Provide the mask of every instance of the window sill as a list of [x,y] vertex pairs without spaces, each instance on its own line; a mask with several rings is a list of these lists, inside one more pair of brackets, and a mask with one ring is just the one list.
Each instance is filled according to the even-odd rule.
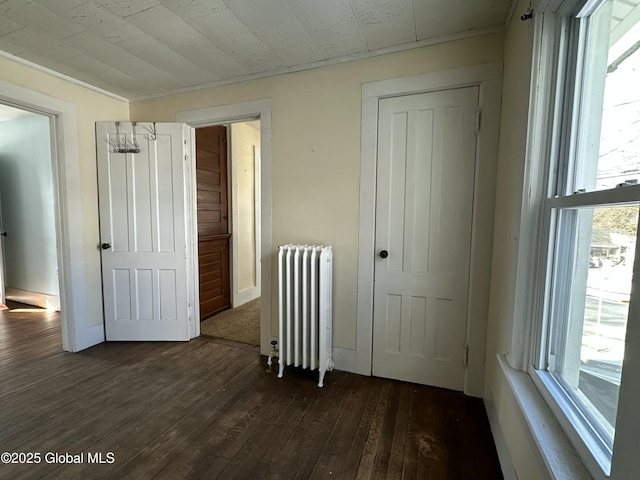
[[511,368],[503,355],[497,355],[498,362],[518,405],[520,411],[537,448],[550,479],[577,480],[583,480],[587,478],[592,478],[567,437],[544,399],[528,374]]

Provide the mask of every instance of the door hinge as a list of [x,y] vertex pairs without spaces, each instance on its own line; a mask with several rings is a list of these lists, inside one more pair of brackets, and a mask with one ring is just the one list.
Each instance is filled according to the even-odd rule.
[[476,127],[475,125],[477,135],[480,134],[481,124],[481,111],[479,108],[476,113]]
[[468,366],[469,354],[469,346],[467,345],[465,345],[464,350],[464,367],[466,367]]

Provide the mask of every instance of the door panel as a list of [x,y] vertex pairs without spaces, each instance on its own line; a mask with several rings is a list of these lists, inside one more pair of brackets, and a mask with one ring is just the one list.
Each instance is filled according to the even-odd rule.
[[199,251],[200,315],[201,321],[231,306],[230,283],[230,262],[229,248],[230,238],[228,224],[227,173],[227,130],[223,125],[196,129],[196,167],[198,239]]
[[198,201],[198,229],[199,237],[228,234],[227,175],[227,151],[226,126],[215,126],[214,127],[200,128],[196,130],[196,177]]
[[229,307],[230,303],[229,261],[229,236],[218,238],[208,238],[199,240],[200,289],[200,302],[201,318],[206,318]]
[[379,105],[377,191],[376,208],[376,252],[388,250],[388,258],[375,257],[373,375],[462,390],[464,375],[464,357],[475,156],[475,116],[478,98],[478,89],[469,88],[383,99]]
[[140,153],[113,153],[113,141],[117,143],[126,137],[131,146],[134,134],[131,124],[120,124],[118,134],[113,122],[98,122],[97,127],[100,226],[101,234],[106,340],[189,340],[189,315],[187,297],[186,223],[184,177],[185,148],[189,148],[181,124],[153,124],[138,123],[136,141],[140,147]]

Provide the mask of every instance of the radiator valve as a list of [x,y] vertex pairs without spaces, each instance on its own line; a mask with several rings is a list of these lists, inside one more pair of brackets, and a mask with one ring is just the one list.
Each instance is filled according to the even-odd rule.
[[278,342],[276,340],[272,340],[271,343],[271,350],[268,359],[267,363],[268,367],[267,371],[271,371],[272,362],[272,358],[275,357],[279,356],[278,353],[279,352],[277,346]]

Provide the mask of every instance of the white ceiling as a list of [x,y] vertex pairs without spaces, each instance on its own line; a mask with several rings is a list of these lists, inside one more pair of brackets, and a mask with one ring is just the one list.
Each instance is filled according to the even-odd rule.
[[419,46],[430,39],[456,34],[477,32],[504,25],[512,0],[0,0],[0,50],[129,99],[141,98],[202,85],[221,83],[299,69],[351,57],[383,53],[384,49]]

